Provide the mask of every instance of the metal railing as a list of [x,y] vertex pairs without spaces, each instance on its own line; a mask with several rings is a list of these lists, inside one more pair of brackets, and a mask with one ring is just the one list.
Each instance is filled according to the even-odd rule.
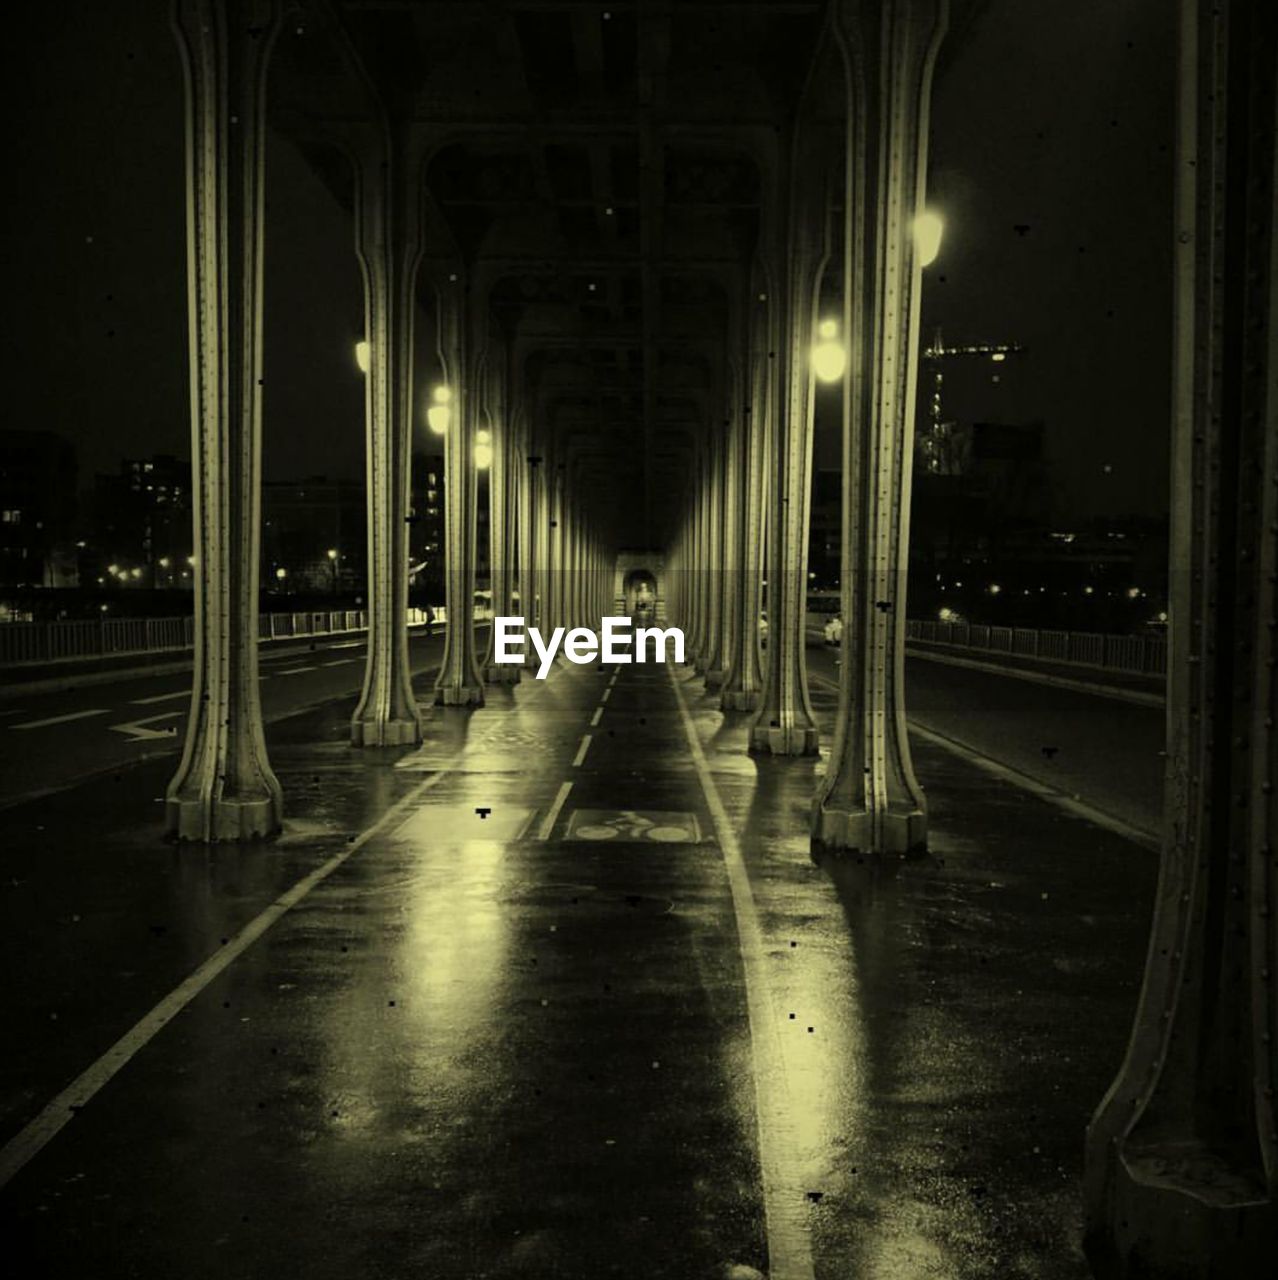
[[993,626],[955,622],[907,620],[907,639],[994,654],[1021,657],[1134,674],[1165,675],[1167,670],[1167,641],[1161,636],[1125,635]]
[[[193,647],[194,621],[193,617],[112,618],[0,624],[0,667],[5,666],[122,655],[186,651]],[[259,618],[259,635],[262,640],[311,637],[360,632],[367,629],[366,610],[336,610],[332,611],[280,612],[262,613]],[[421,625],[428,621],[425,610],[408,609],[408,625]]]

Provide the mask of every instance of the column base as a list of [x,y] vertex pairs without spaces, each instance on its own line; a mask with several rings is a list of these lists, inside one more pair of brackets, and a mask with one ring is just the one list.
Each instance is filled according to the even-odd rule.
[[522,667],[517,664],[509,664],[489,663],[484,670],[484,681],[489,684],[502,684],[511,685],[520,683],[522,676]]
[[757,709],[761,700],[761,691],[723,690],[720,696],[721,709],[737,711],[752,711]]
[[1264,1274],[1272,1264],[1275,1208],[1257,1182],[1241,1174],[1202,1144],[1168,1142],[1120,1155],[1114,1146],[1105,1155],[1112,1162],[1102,1211],[1106,1221],[1089,1229],[1083,1245],[1094,1275],[1102,1280],[1140,1280],[1152,1276],[1173,1280],[1222,1280]]
[[813,852],[880,854],[903,854],[925,851],[927,846],[927,814],[920,810],[889,812],[882,815],[879,842],[875,842],[872,818],[866,810],[830,809],[818,806],[813,813],[811,845]]
[[707,689],[716,689],[722,686],[726,673],[722,668],[714,670],[707,670],[704,674],[705,683]]
[[753,753],[766,753],[778,756],[803,756],[817,754],[819,749],[819,732],[815,726],[793,726],[788,729],[769,725],[756,725],[751,729],[749,750]]
[[401,718],[382,722],[353,719],[351,725],[351,742],[353,746],[371,747],[413,745],[420,743],[422,739],[420,719]]
[[278,793],[240,799],[228,798],[211,799],[170,797],[166,800],[165,829],[167,837],[183,842],[245,842],[270,839],[278,835],[282,828],[282,798]]
[[461,686],[443,686],[435,688],[435,705],[460,706],[465,706],[469,705],[482,706],[485,700],[483,687],[479,685],[465,685]]

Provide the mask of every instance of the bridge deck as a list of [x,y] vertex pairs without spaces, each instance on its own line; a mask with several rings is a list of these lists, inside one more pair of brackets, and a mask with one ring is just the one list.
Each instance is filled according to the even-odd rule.
[[[917,757],[932,809],[930,854],[885,868],[812,863],[799,831],[819,762],[746,757],[741,716],[723,718],[687,669],[560,667],[549,681],[496,691],[478,713],[433,709],[423,750],[354,753],[343,745],[346,705],[332,702],[274,725],[272,751],[292,806],[286,837],[268,849],[176,850],[159,843],[131,796],[162,793],[171,759],[80,783],[57,806],[11,808],[2,947],[15,990],[3,1087],[10,1249],[34,1248],[52,1275],[580,1277],[611,1275],[826,1277],[1079,1277],[1081,1131],[1121,1057],[1141,965],[1156,865],[1147,852],[920,739]],[[818,682],[814,698],[827,729],[834,696]],[[101,814],[93,841],[81,835],[84,811]]]

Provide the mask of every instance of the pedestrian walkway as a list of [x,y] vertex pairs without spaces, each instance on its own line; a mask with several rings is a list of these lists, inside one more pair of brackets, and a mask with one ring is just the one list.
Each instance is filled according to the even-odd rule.
[[[923,742],[917,759],[932,809],[930,854],[885,865],[813,864],[801,831],[820,761],[748,757],[743,715],[722,716],[688,668],[584,668],[562,663],[548,681],[492,689],[482,710],[431,709],[424,748],[355,753],[342,742],[348,708],[337,705],[276,726],[271,753],[292,805],[285,838],[266,848],[170,849],[120,796],[162,783],[163,763],[91,783],[38,831],[30,807],[12,809],[3,932],[7,971],[21,983],[4,1071],[4,1219],[8,1247],[44,1259],[48,1276],[237,1277],[728,1277],[1081,1277],[1079,1183],[1083,1126],[1120,1060],[1139,974],[1156,865],[1152,856]],[[106,815],[91,833],[76,818],[83,811]],[[833,695],[816,689],[826,728]]]

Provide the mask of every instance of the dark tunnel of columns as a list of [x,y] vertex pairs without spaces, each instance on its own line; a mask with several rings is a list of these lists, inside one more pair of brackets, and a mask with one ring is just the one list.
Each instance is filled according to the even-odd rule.
[[[657,619],[685,629],[689,661],[728,710],[750,717],[750,750],[782,757],[814,754],[819,738],[806,687],[803,623],[814,413],[838,423],[843,445],[842,668],[836,735],[810,818],[815,849],[894,857],[927,847],[927,812],[904,730],[903,633],[920,270],[913,220],[923,207],[930,80],[948,28],[960,39],[967,4],[930,0],[620,5],[604,24],[593,10],[560,7],[179,0],[173,12],[186,73],[197,576],[195,712],[167,802],[168,833],[183,840],[255,840],[278,833],[286,804],[267,758],[256,684],[263,194],[267,124],[294,143],[352,217],[365,303],[370,642],[363,691],[350,726],[354,746],[417,744],[427,730],[411,684],[406,633],[410,456],[430,406],[444,425],[448,636],[433,700],[465,707],[522,672],[496,663],[467,624],[475,585],[478,501],[487,501],[492,608],[542,628],[589,626],[632,603],[637,570],[650,572]],[[1278,459],[1273,399],[1274,12],[1261,4],[1181,3],[1172,621],[1167,808],[1161,881],[1143,994],[1125,1064],[1088,1132],[1089,1242],[1101,1274],[1238,1274],[1273,1229],[1278,1150],[1275,1120],[1275,682]],[[809,355],[819,323],[832,321],[847,354],[841,392],[817,391]],[[697,71],[712,49],[729,70],[711,85]],[[481,488],[475,450],[491,456]]]

